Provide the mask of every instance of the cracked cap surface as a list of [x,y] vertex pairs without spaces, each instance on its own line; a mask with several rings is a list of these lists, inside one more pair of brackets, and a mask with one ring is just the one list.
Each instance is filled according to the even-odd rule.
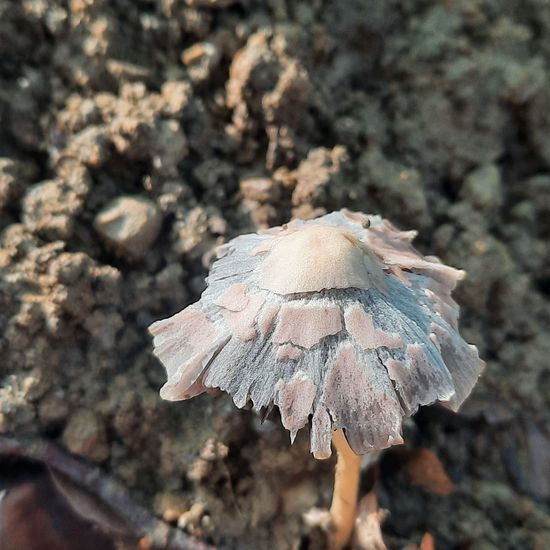
[[402,419],[415,413],[419,406],[440,401],[455,411],[469,394],[484,366],[475,347],[466,343],[458,332],[458,306],[450,294],[464,272],[442,264],[436,257],[422,256],[410,244],[417,232],[402,232],[380,217],[341,210],[310,221],[299,220],[255,234],[239,236],[221,247],[208,279],[208,285],[200,300],[172,317],[154,323],[149,329],[154,338],[154,352],[166,368],[168,379],[160,394],[167,400],[185,400],[214,387],[230,393],[237,407],[250,406],[260,412],[278,406],[283,424],[294,438],[298,430],[309,424],[312,453],[318,458],[330,457],[332,431],[343,428],[351,448],[359,454],[401,443]]

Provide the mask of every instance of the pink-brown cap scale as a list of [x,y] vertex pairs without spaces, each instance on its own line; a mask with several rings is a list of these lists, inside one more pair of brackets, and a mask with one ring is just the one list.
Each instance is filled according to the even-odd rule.
[[298,430],[310,423],[311,450],[318,459],[331,455],[332,431],[342,427],[352,449],[359,454],[401,443],[402,418],[412,415],[420,406],[440,401],[455,411],[469,394],[484,366],[474,346],[467,344],[457,332],[458,308],[450,293],[465,273],[441,263],[437,258],[420,255],[410,244],[416,233],[400,231],[381,217],[341,210],[310,221],[295,220],[286,225],[236,238],[221,247],[208,279],[208,286],[200,300],[172,317],[154,323],[149,329],[154,338],[154,352],[166,368],[168,379],[160,393],[167,400],[185,400],[214,387],[230,393],[237,407],[249,406],[262,413],[278,406],[283,424],[294,438]]

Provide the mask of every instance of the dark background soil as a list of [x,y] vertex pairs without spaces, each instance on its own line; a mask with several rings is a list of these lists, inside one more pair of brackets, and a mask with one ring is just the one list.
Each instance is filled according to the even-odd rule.
[[154,320],[174,313],[199,297],[215,245],[247,231],[344,207],[383,215],[403,229],[418,228],[417,247],[469,272],[457,292],[464,334],[487,362],[486,372],[459,416],[434,408],[420,412],[406,429],[408,447],[432,449],[456,486],[452,495],[442,496],[412,484],[401,468],[398,450],[385,454],[380,467],[379,502],[389,512],[382,527],[389,547],[399,549],[431,532],[439,549],[549,549],[550,535],[550,3],[546,0],[466,0],[459,2],[376,0],[302,1],[280,0],[0,0],[0,433],[17,437],[50,439],[124,483],[135,500],[184,531],[225,548],[297,548],[308,532],[301,515],[313,506],[326,507],[330,501],[333,464],[313,461],[303,433],[292,448],[275,415],[263,425],[250,413],[237,411],[228,398],[201,397],[186,403],[163,403],[157,394],[165,373],[153,356],[146,327]]

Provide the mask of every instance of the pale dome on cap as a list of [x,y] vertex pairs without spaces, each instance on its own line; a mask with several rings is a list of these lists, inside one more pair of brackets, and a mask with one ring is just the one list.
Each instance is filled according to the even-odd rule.
[[475,347],[466,343],[458,333],[458,307],[450,293],[465,273],[441,263],[436,257],[423,256],[409,244],[417,233],[400,231],[382,217],[341,210],[310,221],[295,220],[284,226],[235,238],[219,250],[200,300],[172,317],[153,324],[149,329],[154,338],[154,351],[166,368],[168,380],[161,390],[161,397],[171,400],[187,399],[214,387],[230,393],[237,407],[252,406],[256,411],[267,412],[275,405],[280,409],[282,423],[293,435],[309,423],[312,453],[319,458],[330,456],[332,432],[342,427],[352,449],[359,454],[400,443],[402,419],[413,414],[420,406],[440,401],[455,411],[469,394],[484,366]]

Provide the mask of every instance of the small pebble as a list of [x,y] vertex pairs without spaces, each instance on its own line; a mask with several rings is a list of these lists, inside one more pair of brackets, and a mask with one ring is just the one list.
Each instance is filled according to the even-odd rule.
[[94,227],[101,237],[119,253],[133,259],[141,258],[146,254],[156,239],[160,231],[162,218],[159,210],[153,202],[143,197],[135,196],[122,196],[109,203],[97,215],[94,221]]

